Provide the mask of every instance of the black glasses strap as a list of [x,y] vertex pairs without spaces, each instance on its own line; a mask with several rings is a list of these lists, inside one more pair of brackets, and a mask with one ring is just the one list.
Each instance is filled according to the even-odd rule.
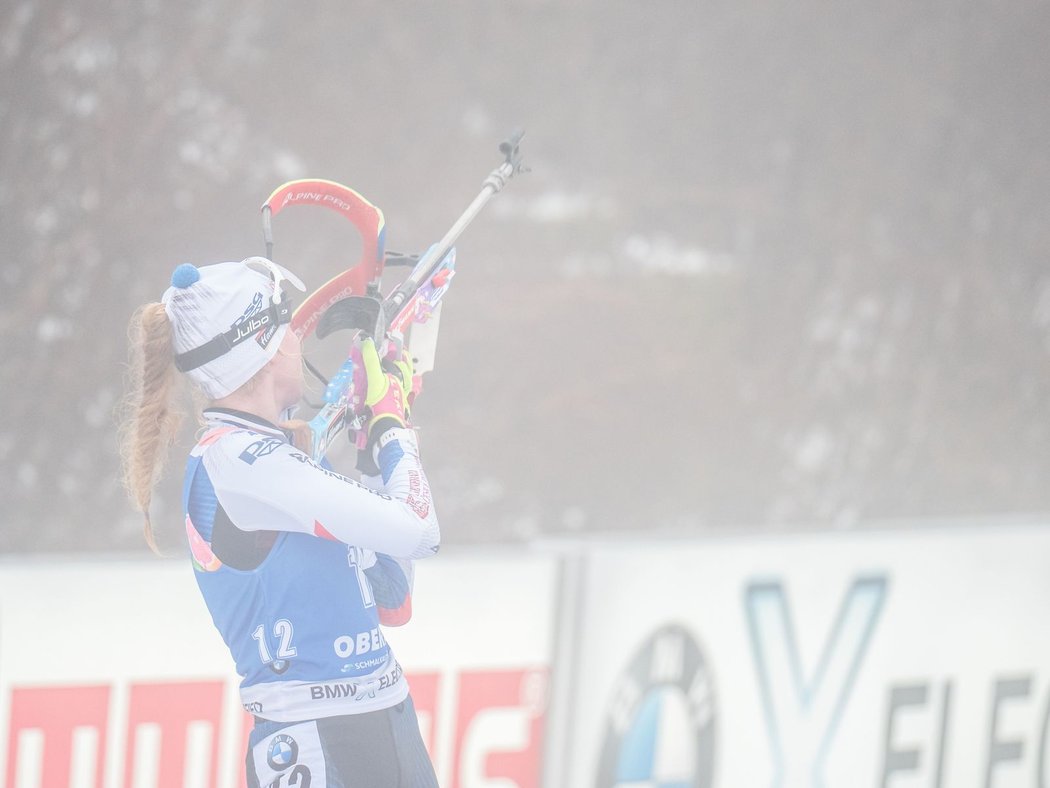
[[242,320],[225,332],[216,336],[204,344],[185,352],[176,354],[174,358],[176,368],[185,373],[199,367],[225,354],[242,342],[254,336],[269,326],[275,328],[290,321],[292,309],[290,301],[286,297],[279,303],[271,303],[267,310]]

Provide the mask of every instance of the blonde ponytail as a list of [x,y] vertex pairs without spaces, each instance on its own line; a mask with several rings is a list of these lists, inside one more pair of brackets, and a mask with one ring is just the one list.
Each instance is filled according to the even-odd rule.
[[132,317],[129,326],[130,367],[120,426],[120,445],[124,486],[132,503],[145,516],[144,535],[147,543],[154,552],[159,554],[149,515],[149,509],[154,487],[161,477],[168,452],[184,416],[178,406],[176,394],[178,375],[173,358],[171,326],[162,303],[149,303],[139,308]]

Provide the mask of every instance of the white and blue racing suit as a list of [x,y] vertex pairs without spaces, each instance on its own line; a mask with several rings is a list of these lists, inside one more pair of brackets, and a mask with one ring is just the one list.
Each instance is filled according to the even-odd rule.
[[406,701],[409,687],[379,625],[404,624],[410,615],[414,560],[436,554],[441,533],[412,430],[390,429],[380,438],[377,462],[381,474],[356,481],[339,474],[294,447],[283,430],[251,414],[215,408],[204,412],[208,429],[188,459],[183,498],[187,530],[197,581],[215,624],[230,650],[242,679],[240,691],[243,707],[262,723],[293,723],[388,710]]

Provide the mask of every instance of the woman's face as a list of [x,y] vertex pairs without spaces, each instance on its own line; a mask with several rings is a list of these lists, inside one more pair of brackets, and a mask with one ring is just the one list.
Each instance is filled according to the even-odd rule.
[[298,403],[303,395],[304,380],[302,358],[301,341],[290,327],[286,332],[277,352],[270,362],[270,372],[272,376],[275,394],[278,405],[282,408],[288,408]]

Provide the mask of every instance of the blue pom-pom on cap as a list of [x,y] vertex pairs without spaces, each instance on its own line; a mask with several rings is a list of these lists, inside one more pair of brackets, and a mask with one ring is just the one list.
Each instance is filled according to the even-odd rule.
[[194,265],[187,263],[182,263],[173,272],[171,279],[171,285],[178,288],[187,288],[200,280],[200,272]]

